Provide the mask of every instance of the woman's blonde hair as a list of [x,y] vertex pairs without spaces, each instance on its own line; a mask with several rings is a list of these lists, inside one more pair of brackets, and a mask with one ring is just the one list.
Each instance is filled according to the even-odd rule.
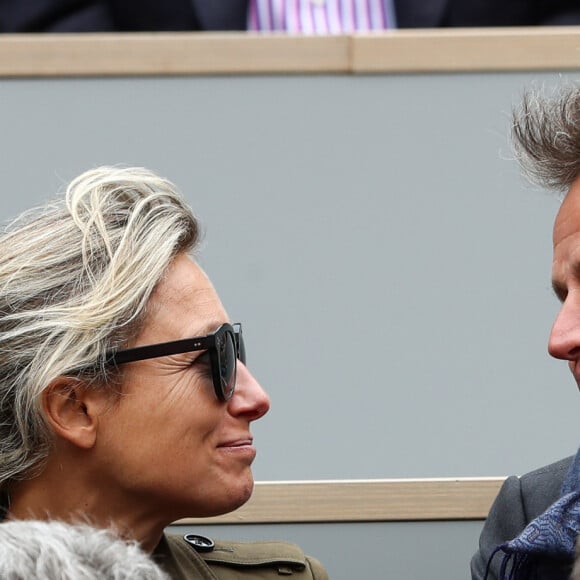
[[41,392],[59,376],[79,376],[97,388],[114,388],[114,371],[102,362],[108,350],[122,346],[137,333],[145,315],[148,299],[176,253],[193,251],[198,239],[198,225],[194,216],[172,183],[143,168],[101,167],[84,173],[72,181],[64,194],[52,202],[23,214],[8,226],[0,238],[0,490],[5,490],[8,482],[25,477],[42,464],[50,447],[50,435],[41,410]]

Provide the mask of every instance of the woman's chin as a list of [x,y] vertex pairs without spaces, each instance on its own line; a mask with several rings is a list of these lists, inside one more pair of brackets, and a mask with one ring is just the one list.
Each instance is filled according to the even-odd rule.
[[253,491],[254,483],[253,477],[250,477],[245,483],[239,482],[236,488],[232,488],[225,499],[226,500],[220,514],[227,513],[237,509],[245,504],[251,497]]
[[224,493],[218,497],[214,496],[211,501],[205,502],[202,509],[197,506],[194,515],[189,514],[189,517],[213,517],[222,515],[233,511],[244,505],[250,498],[252,494],[254,485],[253,477],[251,476],[244,481],[236,481],[235,485],[231,485],[224,489]]

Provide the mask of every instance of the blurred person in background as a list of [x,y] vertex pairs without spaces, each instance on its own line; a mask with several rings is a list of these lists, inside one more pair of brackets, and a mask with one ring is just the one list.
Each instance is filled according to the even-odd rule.
[[216,1],[200,0],[41,0],[0,0],[0,32],[80,32],[135,31],[223,31],[231,30],[276,31],[298,34],[333,34],[402,28],[475,27],[562,25],[580,24],[580,6],[573,0],[222,0]]

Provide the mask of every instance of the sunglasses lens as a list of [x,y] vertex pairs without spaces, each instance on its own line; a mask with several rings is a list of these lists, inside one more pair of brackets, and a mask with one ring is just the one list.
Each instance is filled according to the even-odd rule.
[[236,333],[235,338],[236,336],[237,356],[238,358],[245,366],[246,362],[246,354],[245,345],[244,341],[243,336],[240,329],[240,331]]
[[225,399],[229,399],[234,392],[236,376],[236,348],[234,334],[228,330],[221,338],[219,342],[219,354],[220,376],[222,391]]

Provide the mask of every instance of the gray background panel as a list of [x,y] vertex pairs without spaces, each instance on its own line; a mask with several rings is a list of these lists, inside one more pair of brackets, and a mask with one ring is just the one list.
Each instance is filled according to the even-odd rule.
[[8,217],[49,195],[82,170],[103,163],[143,164],[169,177],[181,187],[207,230],[201,257],[233,319],[245,321],[250,366],[272,397],[272,412],[255,427],[259,452],[255,475],[261,480],[499,475],[522,471],[575,451],[577,392],[564,364],[548,358],[545,341],[557,306],[549,288],[552,222],[558,200],[524,183],[512,159],[506,139],[509,109],[532,79],[552,85],[559,80],[554,73],[371,76],[1,80],[0,85],[1,216]]
[[[233,319],[244,321],[249,364],[272,398],[272,412],[254,427],[258,449],[255,473],[258,480],[278,480],[502,475],[523,472],[576,451],[578,394],[564,363],[550,359],[545,349],[548,333],[558,305],[550,290],[551,228],[559,200],[523,182],[507,142],[510,109],[530,82],[556,84],[559,74],[506,74],[228,77],[0,80],[0,139],[2,191],[0,213],[4,219],[49,196],[79,172],[99,164],[141,164],[164,174],[181,187],[206,229],[200,261],[209,273]],[[439,542],[442,560],[459,559],[467,566],[481,523],[369,525],[368,545],[378,542],[394,548],[370,565],[369,577],[425,577],[425,573],[401,576],[397,564],[411,545],[422,554],[428,541]],[[319,539],[296,539],[337,571],[345,551],[332,535],[351,537],[333,528],[308,527]],[[433,568],[427,577],[444,580],[462,576],[435,573]]]

